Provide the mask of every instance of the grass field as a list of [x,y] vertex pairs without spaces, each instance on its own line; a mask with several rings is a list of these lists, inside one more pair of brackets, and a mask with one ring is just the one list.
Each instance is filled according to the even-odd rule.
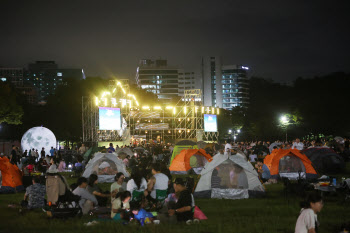
[[[248,233],[259,232],[272,233],[279,232],[292,233],[300,210],[299,203],[301,199],[295,196],[289,195],[288,200],[283,193],[283,185],[280,183],[266,186],[266,197],[259,199],[231,200],[196,199],[196,203],[203,211],[209,219],[198,224],[189,226],[180,224],[176,225],[149,225],[144,227],[136,226],[125,226],[112,222],[102,222],[94,226],[85,226],[82,224],[92,220],[91,217],[76,218],[65,220],[49,219],[43,211],[36,211],[19,215],[18,209],[13,209],[6,207],[12,203],[19,203],[23,198],[23,193],[14,194],[0,195],[0,233],[7,233],[23,232],[28,233],[53,233],[84,232],[82,233],[97,232],[105,233],[114,232],[155,232],[159,233],[163,232],[170,233],[174,232],[193,233],[221,233],[227,232]],[[323,209],[318,218],[321,224],[320,229],[321,233],[339,232],[342,224],[350,221],[350,201],[343,203],[341,195],[325,196],[325,204]],[[105,184],[101,184],[101,188],[106,189],[109,187]],[[347,176],[349,176],[350,166],[347,164]],[[70,184],[76,180],[69,179]],[[340,177],[346,174],[339,174]]]

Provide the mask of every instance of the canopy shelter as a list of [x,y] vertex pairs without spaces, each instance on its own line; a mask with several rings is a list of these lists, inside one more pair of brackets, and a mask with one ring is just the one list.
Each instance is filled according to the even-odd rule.
[[184,149],[173,159],[169,168],[170,172],[173,174],[187,174],[192,168],[198,175],[200,172],[207,162],[211,162],[213,158],[202,149]]
[[22,181],[22,173],[16,165],[11,164],[8,158],[6,157],[0,157],[0,169],[2,177],[2,185],[0,188],[0,194],[3,193],[12,193],[19,192],[24,190],[24,187]]
[[98,180],[100,183],[107,182],[114,182],[114,178],[115,176],[118,172],[122,172],[125,176],[125,177],[129,177],[129,173],[126,170],[125,165],[122,160],[117,157],[117,154],[113,153],[96,153],[93,158],[89,161],[83,174],[84,177],[88,178],[91,174],[95,174],[98,175]]
[[266,156],[264,160],[264,164],[271,174],[271,178],[285,177],[289,179],[307,178],[308,179],[317,178],[317,173],[309,159],[297,149],[277,149],[273,150],[271,154]]
[[258,177],[258,174],[250,163],[239,156],[230,156],[222,154],[218,154],[213,157],[213,161],[206,164],[201,173],[201,177],[194,192],[194,196],[199,198],[240,199],[255,197],[264,195],[265,191]]
[[345,168],[345,163],[342,157],[339,155],[333,150],[327,147],[314,147],[302,151],[302,153],[306,155],[311,161],[313,165],[319,172],[326,173],[333,173],[341,171]]

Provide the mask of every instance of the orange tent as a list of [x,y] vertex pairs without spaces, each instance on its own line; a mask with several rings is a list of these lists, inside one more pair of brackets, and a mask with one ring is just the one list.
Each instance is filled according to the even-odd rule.
[[292,156],[297,157],[301,161],[305,168],[306,177],[307,176],[317,176],[317,172],[315,170],[312,165],[312,162],[308,159],[306,155],[302,154],[299,150],[295,149],[274,149],[271,154],[266,156],[264,160],[264,164],[266,165],[270,172],[271,176],[277,176],[279,173],[280,169],[279,167],[280,161],[283,157],[288,156]]
[[0,189],[0,193],[12,193],[16,191],[20,191],[24,190],[24,187],[22,181],[22,174],[21,172],[17,166],[10,163],[9,159],[6,157],[0,157],[0,169],[2,176],[2,185]]
[[[210,162],[213,160],[211,156],[210,155],[206,153],[204,149],[184,149],[174,158],[170,165],[169,170],[173,173],[187,173],[191,168],[190,162],[190,158],[193,156],[199,156]],[[203,166],[204,168],[204,163]]]

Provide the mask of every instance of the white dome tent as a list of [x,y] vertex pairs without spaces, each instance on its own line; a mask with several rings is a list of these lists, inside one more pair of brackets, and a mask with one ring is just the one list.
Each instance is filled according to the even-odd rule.
[[129,177],[129,173],[126,170],[125,165],[122,161],[122,160],[117,157],[117,154],[113,153],[95,153],[94,157],[89,161],[83,174],[84,177],[88,178],[91,174],[95,174],[98,175],[98,181],[101,183],[110,182],[114,182],[114,178],[116,173],[121,172],[126,176],[124,177]]
[[236,199],[241,199],[260,196],[264,195],[265,191],[259,179],[256,171],[251,164],[240,156],[232,156],[228,157],[227,155],[218,154],[213,157],[213,161],[207,163],[201,173],[201,177],[194,192],[194,196],[200,198]]

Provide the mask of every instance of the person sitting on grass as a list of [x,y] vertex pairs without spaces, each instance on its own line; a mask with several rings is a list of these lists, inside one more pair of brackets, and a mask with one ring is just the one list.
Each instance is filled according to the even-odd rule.
[[297,220],[295,229],[295,233],[317,233],[318,229],[319,223],[317,219],[317,214],[321,211],[323,207],[323,203],[321,195],[317,193],[310,193],[305,202],[301,202],[300,206],[302,207],[300,214]]
[[154,163],[156,164],[152,164],[152,175],[153,175],[148,182],[147,188],[145,191],[145,196],[148,196],[148,193],[150,197],[155,200],[156,198],[156,190],[167,190],[169,178],[165,174],[161,173],[161,168],[159,163]]
[[174,186],[175,190],[176,193],[180,193],[177,195],[179,196],[178,200],[175,205],[174,208],[168,210],[168,212],[169,216],[173,216],[176,215],[177,221],[180,222],[185,222],[189,225],[191,223],[193,219],[192,206],[192,196],[190,191],[188,191],[183,180],[181,179],[176,179]]
[[122,172],[118,172],[115,176],[115,181],[111,186],[110,190],[112,198],[113,199],[114,199],[117,193],[120,192],[125,191],[122,186],[125,178],[124,174]]
[[126,189],[132,194],[133,194],[133,191],[144,192],[145,189],[147,189],[147,183],[146,179],[142,176],[140,171],[137,169],[135,170],[134,170],[131,176],[131,179],[128,181]]
[[109,198],[112,195],[109,193],[103,193],[97,184],[98,182],[98,176],[95,174],[91,174],[89,177],[88,182],[87,191],[95,196],[100,206],[106,206]]
[[28,209],[32,209],[41,208],[45,206],[45,198],[46,190],[45,186],[40,184],[40,180],[39,177],[34,177],[32,180],[33,184],[26,188],[26,192],[24,196],[24,201],[21,202],[22,207],[26,207]]
[[81,197],[79,204],[82,209],[82,211],[84,215],[89,213],[94,207],[98,205],[98,202],[95,196],[90,193],[86,190],[86,188],[88,185],[88,180],[84,177],[79,177],[77,183],[78,186],[75,190],[74,188],[73,194],[74,194]]
[[131,198],[131,193],[128,191],[124,191],[122,192],[118,192],[115,199],[113,200],[112,205],[111,214],[111,218],[116,221],[120,221],[120,220],[124,219],[125,212],[127,212],[130,210],[130,206],[129,202]]

